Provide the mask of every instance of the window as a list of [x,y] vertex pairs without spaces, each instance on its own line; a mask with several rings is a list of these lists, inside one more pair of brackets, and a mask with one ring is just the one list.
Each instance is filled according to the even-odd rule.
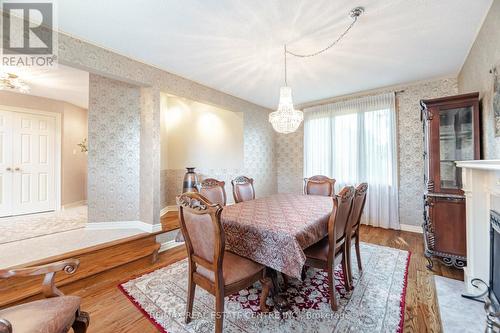
[[304,173],[306,178],[315,175],[324,175],[337,179],[336,191],[346,185],[355,185],[361,182],[367,182],[369,187],[363,222],[376,226],[399,229],[397,175],[397,157],[396,148],[395,101],[394,94],[385,94],[344,102],[334,103],[310,108],[305,110],[304,144]]

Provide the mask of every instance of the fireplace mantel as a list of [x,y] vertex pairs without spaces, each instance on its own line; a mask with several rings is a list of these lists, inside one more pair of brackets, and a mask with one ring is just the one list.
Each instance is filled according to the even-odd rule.
[[456,163],[458,167],[462,168],[463,182],[463,188],[466,198],[466,226],[467,248],[467,265],[464,269],[464,274],[466,286],[469,293],[477,294],[478,290],[471,285],[471,279],[478,278],[488,283],[489,279],[489,263],[490,241],[489,235],[490,227],[490,210],[493,209],[500,212],[500,160],[476,160],[472,161],[460,161]]
[[470,161],[460,161],[456,162],[457,166],[463,168],[475,169],[482,170],[499,170],[500,172],[500,160],[474,160]]

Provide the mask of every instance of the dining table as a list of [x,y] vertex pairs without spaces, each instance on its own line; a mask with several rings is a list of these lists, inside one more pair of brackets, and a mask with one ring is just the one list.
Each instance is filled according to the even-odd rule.
[[307,260],[303,250],[322,239],[328,234],[328,222],[333,206],[333,201],[331,197],[285,193],[282,193],[225,206],[220,217],[225,233],[226,249],[239,255],[248,258],[269,268],[295,278],[301,279],[302,268]]

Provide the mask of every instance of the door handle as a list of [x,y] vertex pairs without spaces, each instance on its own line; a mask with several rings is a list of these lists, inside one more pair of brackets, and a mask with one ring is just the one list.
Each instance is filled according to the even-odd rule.
[[17,167],[13,170],[16,171],[20,171],[22,170],[18,167]]
[[11,167],[7,167],[6,170],[7,171],[11,172],[12,170],[12,168]]

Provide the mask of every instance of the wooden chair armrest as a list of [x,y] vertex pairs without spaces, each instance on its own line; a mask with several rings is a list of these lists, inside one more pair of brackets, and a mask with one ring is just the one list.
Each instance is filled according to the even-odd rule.
[[0,333],[12,333],[12,326],[10,322],[5,319],[0,318]]
[[55,274],[60,271],[63,271],[67,274],[71,274],[75,273],[79,265],[79,260],[75,259],[69,259],[44,265],[38,266],[14,269],[8,269],[0,270],[0,279],[4,279],[12,277],[23,277],[45,275],[42,286],[42,291],[45,297],[54,297],[63,295],[61,291],[56,288],[54,282]]

